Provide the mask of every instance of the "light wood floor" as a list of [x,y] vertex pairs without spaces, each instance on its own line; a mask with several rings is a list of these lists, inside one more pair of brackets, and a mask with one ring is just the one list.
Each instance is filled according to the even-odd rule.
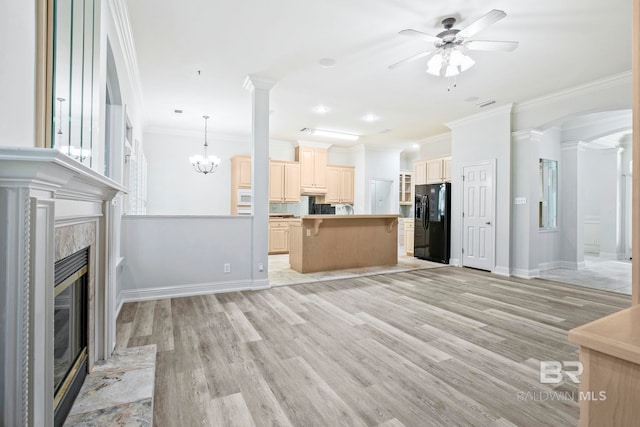
[[[444,267],[433,269],[282,287],[263,291],[222,294],[125,304],[118,319],[118,347],[158,344],[155,393],[154,424],[158,426],[464,426],[576,426],[579,408],[574,400],[551,400],[545,393],[554,389],[539,382],[539,360],[577,360],[577,348],[566,341],[568,329],[630,306],[630,297],[541,280],[518,280],[460,268]],[[567,380],[554,390],[569,398],[577,388]]]

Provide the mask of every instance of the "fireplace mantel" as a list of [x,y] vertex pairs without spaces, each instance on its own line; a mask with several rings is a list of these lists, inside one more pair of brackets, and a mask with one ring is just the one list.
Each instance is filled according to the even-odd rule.
[[95,267],[93,273],[96,297],[93,302],[95,314],[93,361],[108,358],[112,351],[115,340],[115,264],[113,230],[119,220],[113,201],[119,193],[127,191],[121,185],[53,149],[0,147],[0,310],[3,314],[2,345],[0,352],[0,424],[8,426],[27,425],[51,426],[53,421],[53,268],[56,255],[56,228],[92,223],[95,228]]

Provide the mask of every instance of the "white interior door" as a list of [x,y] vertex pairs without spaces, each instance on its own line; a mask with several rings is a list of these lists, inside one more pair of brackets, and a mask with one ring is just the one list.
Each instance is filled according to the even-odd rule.
[[483,163],[463,167],[463,222],[462,265],[475,268],[491,271],[494,266],[495,240],[494,215],[494,163]]

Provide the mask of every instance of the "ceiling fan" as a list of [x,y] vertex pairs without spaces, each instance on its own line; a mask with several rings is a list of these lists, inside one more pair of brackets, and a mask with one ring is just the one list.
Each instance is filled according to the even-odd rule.
[[520,43],[513,41],[468,40],[468,39],[506,16],[505,11],[494,9],[460,30],[453,28],[456,22],[456,18],[450,17],[441,20],[445,30],[434,36],[412,29],[401,30],[399,34],[424,40],[433,43],[435,48],[411,56],[389,66],[388,69],[393,69],[405,63],[433,54],[428,63],[427,73],[437,76],[444,77],[454,76],[468,69],[475,64],[475,60],[464,54],[467,50],[490,51],[502,51],[509,52],[515,50]]

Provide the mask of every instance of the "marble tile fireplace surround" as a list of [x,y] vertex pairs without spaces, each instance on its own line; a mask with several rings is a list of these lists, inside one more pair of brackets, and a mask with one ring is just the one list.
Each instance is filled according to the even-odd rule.
[[97,360],[107,360],[115,345],[115,255],[112,229],[117,226],[112,201],[117,194],[126,190],[120,185],[54,150],[50,149],[0,147],[0,301],[2,346],[0,354],[0,425],[11,426],[23,425],[52,426],[54,409],[53,394],[54,369],[53,358],[54,292],[53,263],[79,250],[89,247],[88,276],[88,366],[90,372]]

